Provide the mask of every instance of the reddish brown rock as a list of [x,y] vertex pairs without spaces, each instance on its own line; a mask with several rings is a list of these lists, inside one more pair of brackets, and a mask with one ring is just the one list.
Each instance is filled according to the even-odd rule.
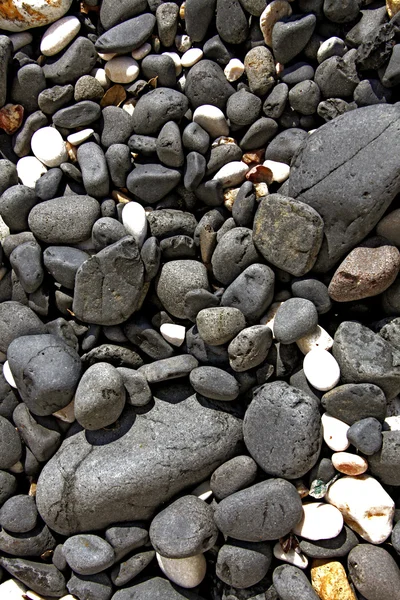
[[397,276],[400,268],[400,254],[396,247],[392,246],[381,246],[376,248],[358,247],[352,250],[340,265],[333,276],[328,289],[330,297],[337,302],[348,302],[378,295],[384,291],[393,283]]

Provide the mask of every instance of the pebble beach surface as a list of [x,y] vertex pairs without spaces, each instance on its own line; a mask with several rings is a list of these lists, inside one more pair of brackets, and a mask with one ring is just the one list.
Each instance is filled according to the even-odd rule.
[[0,600],[400,600],[400,2],[396,0],[191,0],[170,2],[161,0],[4,0],[0,10]]

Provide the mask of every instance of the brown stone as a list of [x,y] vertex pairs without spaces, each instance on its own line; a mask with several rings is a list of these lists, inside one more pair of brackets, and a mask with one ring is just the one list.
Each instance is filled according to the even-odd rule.
[[340,562],[321,559],[316,559],[312,562],[311,575],[311,581],[314,589],[322,600],[357,600],[357,599],[349,584],[344,567]]
[[4,130],[8,135],[11,135],[17,131],[20,127],[23,121],[24,109],[22,105],[16,105],[8,104],[0,110],[0,128]]
[[271,184],[273,180],[273,173],[269,168],[262,165],[258,165],[253,167],[248,171],[246,175],[246,179],[254,183],[259,183],[264,182],[268,184]]
[[376,248],[360,247],[353,249],[340,265],[333,276],[328,289],[330,297],[337,302],[348,302],[378,295],[384,291],[396,280],[400,267],[400,254],[395,246],[381,246]]

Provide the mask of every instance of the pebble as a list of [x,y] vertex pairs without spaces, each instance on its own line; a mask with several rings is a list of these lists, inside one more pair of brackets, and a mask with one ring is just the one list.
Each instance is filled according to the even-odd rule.
[[57,167],[62,163],[67,161],[68,157],[64,141],[61,135],[55,128],[49,127],[44,127],[35,132],[32,137],[31,142],[32,151],[36,157],[39,160],[48,167]]
[[231,83],[237,81],[243,74],[245,70],[245,66],[244,66],[243,62],[236,58],[231,59],[224,69],[224,73],[227,80]]
[[12,375],[10,367],[8,361],[4,361],[6,362],[3,365],[3,375],[8,384],[13,388],[17,388],[13,375]]
[[192,386],[196,392],[208,398],[223,401],[231,401],[236,399],[239,394],[239,384],[233,376],[219,368],[208,366],[202,366],[192,370],[189,378]]
[[347,578],[345,569],[341,563],[337,561],[318,560],[314,560],[312,564],[311,573],[311,579],[312,585],[322,600],[357,600],[353,590]]
[[326,391],[330,390],[336,386],[340,379],[341,373],[339,365],[335,358],[327,350],[316,348],[307,353],[303,362],[303,367],[306,378],[313,387],[321,391]]
[[324,440],[330,449],[339,452],[345,451],[349,447],[350,443],[347,437],[347,433],[349,429],[349,425],[325,412],[321,418]]
[[244,455],[237,456],[227,461],[213,472],[210,481],[210,487],[217,500],[221,500],[242,489],[249,487],[255,480],[257,473],[257,464],[251,457]]
[[38,515],[34,499],[32,496],[21,494],[12,497],[5,502],[0,510],[0,525],[9,532],[16,533],[23,533],[30,532],[36,526]]
[[196,108],[193,114],[193,122],[201,126],[212,138],[216,138],[220,136],[225,136],[229,134],[229,127],[223,112],[218,107],[205,104]]
[[269,3],[260,16],[260,26],[264,39],[266,45],[272,47],[272,35],[275,24],[283,18],[292,15],[292,9],[289,3],[285,0],[272,0],[274,1]]
[[203,554],[199,554],[186,558],[177,559],[165,558],[156,553],[156,556],[158,564],[163,573],[174,583],[186,589],[194,588],[202,582],[206,573],[207,564]]
[[303,354],[307,354],[309,352],[316,349],[320,349],[328,351],[332,348],[333,344],[333,338],[329,335],[327,331],[323,329],[320,325],[317,325],[316,328],[306,335],[296,340],[297,345]]
[[318,314],[314,304],[308,300],[300,298],[289,298],[279,307],[275,316],[274,325],[274,336],[278,342],[285,344],[290,344],[295,342],[315,329],[318,322]]
[[242,372],[258,366],[263,363],[267,356],[272,343],[272,333],[270,328],[263,325],[256,325],[243,329],[230,343],[228,347],[229,362],[232,369],[236,372]]
[[103,53],[108,53],[113,52],[122,54],[133,51],[143,45],[150,36],[154,28],[156,21],[155,16],[150,13],[145,13],[136,17],[125,20],[121,23],[114,26],[100,36],[95,43],[96,50]]
[[219,549],[216,566],[216,573],[219,578],[228,585],[238,589],[244,589],[256,585],[264,578],[270,567],[272,556],[270,545],[265,543],[248,543],[231,540],[230,542],[225,544]]
[[272,53],[268,48],[262,46],[258,46],[251,49],[246,55],[244,60],[245,72],[249,83],[250,91],[258,96],[264,96],[273,88],[276,71],[274,59]]
[[337,536],[333,538],[325,540],[318,540],[314,541],[302,540],[300,543],[300,550],[309,557],[322,559],[339,558],[347,555],[352,548],[356,546],[359,542],[358,538],[354,532],[345,525]]
[[184,299],[186,294],[191,290],[204,289],[208,291],[209,286],[206,268],[199,261],[185,260],[169,261],[162,267],[160,276],[156,286],[157,294],[168,312],[173,316],[177,318],[186,318]]
[[266,160],[268,161],[264,161],[263,166],[271,170],[273,178],[273,182],[282,183],[288,179],[290,172],[290,168],[288,164],[270,160]]
[[203,51],[199,48],[192,48],[188,50],[180,57],[180,64],[184,67],[191,67],[203,58]]
[[37,182],[43,174],[44,175],[47,171],[46,166],[39,160],[33,156],[27,156],[18,160],[17,164],[17,168],[18,176],[22,184],[30,188],[34,189]]
[[88,139],[93,135],[94,131],[93,129],[89,128],[88,129],[84,129],[72,134],[68,135],[67,140],[69,143],[75,146],[79,145]]
[[278,597],[282,600],[297,600],[299,597],[303,600],[319,600],[319,597],[312,588],[311,584],[303,571],[296,567],[291,565],[280,565],[274,569],[272,576],[273,584],[276,591],[279,595]]
[[61,85],[73,83],[80,77],[90,72],[95,66],[98,56],[93,43],[85,37],[79,36],[61,55],[60,57],[47,62],[43,67],[43,72],[46,78],[50,80],[52,83]]
[[48,56],[53,56],[65,48],[74,38],[78,33],[81,27],[81,24],[78,18],[74,16],[67,16],[59,19],[48,28],[43,35],[40,45],[40,50],[43,55]]
[[306,539],[311,540],[330,539],[336,537],[342,529],[343,525],[343,517],[340,511],[334,506],[321,502],[303,503],[303,518],[297,523],[293,529],[294,533]]
[[105,66],[105,72],[107,77],[113,82],[123,84],[130,83],[139,77],[139,66],[135,59],[125,56],[117,56],[109,60]]
[[196,318],[196,322],[199,333],[205,343],[214,346],[222,345],[234,338],[245,326],[245,319],[243,313],[238,309],[230,307],[216,307],[214,308],[206,308],[200,311]]
[[358,383],[360,384],[345,384],[337,387],[324,395],[321,400],[322,406],[333,416],[351,425],[362,419],[372,417],[381,421],[385,419],[387,408],[387,402],[384,394],[378,386],[370,384]]
[[395,600],[400,598],[399,588],[400,578],[400,571],[395,561],[389,552],[383,548],[368,544],[360,544],[351,550],[348,557],[347,564],[350,577],[357,591],[369,600],[379,600],[388,594]]
[[163,323],[160,328],[160,332],[164,339],[168,342],[174,346],[179,347],[182,345],[185,339],[186,331],[184,326],[171,323]]
[[104,570],[113,564],[114,560],[114,551],[108,542],[96,535],[88,534],[80,534],[68,538],[64,543],[62,548],[62,552],[69,566],[77,573],[81,575],[90,575],[98,573]]
[[308,560],[306,556],[300,552],[296,550],[291,549],[286,552],[285,553],[279,541],[273,546],[273,551],[274,557],[281,561],[286,562],[301,569],[306,569],[308,565]]
[[21,440],[17,432],[11,423],[7,419],[0,415],[0,429],[1,433],[0,444],[1,453],[0,464],[0,469],[8,469],[18,462],[22,454]]
[[28,8],[21,0],[13,0],[10,6],[7,6],[0,17],[0,28],[7,31],[18,32],[48,24],[63,16],[67,12],[71,5],[71,0],[65,0],[57,1],[51,0],[47,3],[43,4],[39,2],[35,2]]
[[122,222],[126,230],[135,240],[139,248],[141,248],[146,238],[147,230],[147,223],[146,214],[143,206],[136,202],[129,202],[124,205],[122,212]]
[[246,173],[249,171],[249,166],[243,162],[239,161],[232,161],[225,165],[214,175],[213,180],[221,182],[223,188],[231,187],[240,184],[244,181]]
[[334,466],[338,471],[347,475],[355,476],[363,474],[368,468],[368,463],[366,459],[358,455],[347,452],[337,452],[332,455],[332,462]]
[[348,439],[352,445],[356,447],[359,451],[368,456],[370,456],[376,453],[381,449],[382,443],[382,424],[375,418],[369,417],[355,422],[350,428],[347,433]]

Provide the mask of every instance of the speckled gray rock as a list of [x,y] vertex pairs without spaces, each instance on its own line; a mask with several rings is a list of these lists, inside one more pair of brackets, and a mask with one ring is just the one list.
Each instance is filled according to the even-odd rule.
[[239,44],[245,41],[248,34],[248,20],[239,0],[217,0],[216,7],[216,27],[220,36],[226,43],[233,44]]
[[116,5],[112,0],[104,0],[101,5],[100,16],[100,20],[103,27],[107,30],[121,22],[126,20],[139,14],[147,9],[148,5],[146,0],[123,0]]
[[43,261],[46,268],[58,283],[69,289],[73,289],[75,284],[75,276],[78,269],[90,256],[84,251],[68,246],[50,246],[43,252]]
[[206,344],[217,346],[224,344],[232,339],[245,327],[246,323],[244,316],[239,309],[230,307],[216,307],[214,308],[205,308],[198,313],[196,320],[196,324],[200,335]]
[[228,99],[235,91],[233,87],[227,80],[222,69],[214,62],[210,60],[201,60],[192,67],[188,73],[185,86],[185,93],[190,102],[191,106],[195,109],[204,104],[210,104],[216,106],[222,110],[224,110]]
[[396,396],[400,390],[400,354],[393,346],[366,327],[356,322],[344,321],[339,326],[334,337],[333,354],[339,364],[341,372],[341,382],[346,383],[373,383],[382,389],[388,400]]
[[224,583],[237,589],[242,589],[251,587],[261,581],[268,571],[272,561],[272,551],[269,544],[263,543],[240,542],[231,539],[229,542],[224,544],[219,550],[216,565],[216,574]]
[[313,331],[318,323],[318,314],[314,304],[308,300],[301,298],[289,298],[279,307],[276,313],[274,323],[274,335],[278,342],[285,344],[290,344],[295,342],[302,337]]
[[267,356],[272,343],[272,332],[270,328],[264,325],[256,325],[243,329],[230,343],[228,349],[230,367],[237,372],[242,372],[254,368],[264,362]]
[[0,510],[0,521],[1,527],[13,533],[24,533],[33,529],[37,522],[38,515],[34,499],[31,495],[20,494],[11,498],[5,502]]
[[[127,406],[115,430],[86,433],[82,431],[66,439],[58,452],[47,464],[42,471],[38,481],[36,499],[39,512],[49,526],[64,534],[100,529],[115,522],[116,516],[121,521],[150,518],[159,506],[173,497],[180,491],[203,481],[221,464],[237,453],[242,435],[241,421],[232,415],[203,407],[194,396],[175,404],[155,400],[154,406],[143,414],[137,414]],[[206,429],[208,443],[204,445],[204,433]],[[64,503],[67,496],[75,499],[68,503]]]
[[17,482],[15,478],[12,474],[2,470],[0,470],[0,505],[1,505],[16,492],[17,486]]
[[84,100],[92,100],[97,101],[101,99],[104,95],[104,89],[100,82],[94,77],[90,75],[84,75],[78,79],[74,87],[74,100],[77,102]]
[[[225,498],[217,505],[214,515],[217,526],[224,535],[243,541],[256,542],[274,540],[284,536],[295,526],[302,516],[302,507],[300,498],[294,485],[283,479],[276,479],[272,478],[237,492]],[[268,513],[268,518],[264,517]]]
[[153,577],[151,578],[127,588],[117,591],[112,598],[112,600],[155,600],[157,597],[157,600],[203,600],[203,597],[194,594],[187,590],[186,589],[181,593],[176,586],[173,586],[169,580],[158,577]]
[[194,356],[188,354],[184,355],[176,356],[155,361],[149,364],[140,367],[139,372],[144,375],[148,383],[156,383],[188,376],[192,370],[198,367],[198,362]]
[[103,197],[108,195],[110,182],[106,159],[102,148],[97,144],[93,142],[88,142],[78,146],[77,156],[83,179],[83,184],[87,194],[94,197]]
[[146,379],[143,374],[137,371],[123,367],[119,367],[117,370],[122,378],[127,395],[127,401],[134,406],[142,406],[149,403],[152,399],[152,394]]
[[139,522],[131,522],[123,523],[108,528],[105,532],[105,538],[110,543],[114,550],[115,556],[115,560],[118,561],[133,550],[134,550],[143,546],[149,541],[148,531],[144,522],[137,521]]
[[281,381],[266,383],[255,391],[252,402],[246,412],[243,427],[245,444],[250,454],[267,474],[293,479],[301,477],[313,467],[319,456],[322,440],[322,432],[321,421],[317,403],[309,396],[300,390],[292,387]]
[[1,416],[0,417],[0,469],[8,469],[18,462],[22,453],[22,447],[19,435],[9,420]]
[[39,288],[43,281],[44,275],[42,260],[42,253],[40,245],[36,242],[26,242],[19,245],[14,249],[9,258],[11,266],[19,280],[24,290],[27,294],[35,292]]
[[202,500],[193,495],[188,495],[180,498],[156,515],[151,523],[149,533],[151,542],[154,548],[161,556],[169,558],[183,558],[206,552],[215,544],[218,534],[218,530],[214,522],[212,508]]
[[38,200],[34,190],[24,185],[13,185],[3,192],[0,198],[0,215],[5,223],[9,228],[12,233],[24,231],[28,229],[28,216],[31,209],[37,204]]
[[249,125],[255,122],[260,115],[262,102],[256,95],[242,89],[234,94],[228,99],[226,111],[228,117],[231,123],[239,127]]
[[185,7],[185,24],[187,33],[194,42],[199,42],[203,40],[207,32],[207,30],[214,16],[216,3],[216,0],[187,0]]
[[95,43],[96,51],[102,53],[126,53],[138,48],[150,37],[156,22],[155,16],[150,13],[144,13],[142,15],[126,20],[119,24],[114,26],[100,36]]
[[53,83],[61,85],[73,83],[80,77],[89,73],[95,66],[98,56],[93,43],[87,37],[78,37],[73,42],[61,55],[57,54],[53,57],[47,59],[43,69],[45,77]]
[[351,549],[355,547],[358,543],[358,539],[356,535],[352,530],[345,526],[344,526],[341,532],[334,538],[323,540],[312,541],[304,539],[300,541],[300,550],[310,558],[331,559],[347,556]]
[[14,301],[0,302],[0,350],[5,353],[9,345],[14,339],[21,336],[45,333],[45,327],[36,314],[28,307]]
[[100,205],[93,197],[79,195],[81,196],[66,196],[52,199],[41,203],[35,206],[30,212],[28,220],[30,229],[35,236],[40,240],[49,244],[57,243],[58,244],[75,244],[86,240],[90,237],[93,224],[100,217]]
[[365,383],[354,383],[337,386],[322,396],[321,403],[325,410],[335,417],[350,425],[352,425],[358,421],[370,417],[382,421],[386,418],[387,403],[385,395],[381,389],[376,385]]
[[65,579],[63,575],[54,565],[18,558],[10,558],[0,557],[0,565],[6,569],[10,575],[14,577],[26,585],[29,589],[34,591],[41,595],[56,597],[63,597],[67,592],[65,585]]
[[251,264],[259,262],[259,256],[252,240],[252,233],[250,229],[242,227],[235,227],[221,238],[212,256],[212,266],[215,277],[222,283],[226,285],[230,284]]
[[81,359],[75,350],[63,342],[60,337],[46,335],[36,335],[22,336],[12,341],[8,348],[7,357],[20,395],[32,413],[41,416],[49,415],[66,406],[72,400],[81,372]]
[[58,85],[46,89],[41,92],[38,97],[38,104],[41,111],[48,115],[52,115],[68,103],[73,100],[74,94],[74,87],[70,84],[62,86]]
[[309,580],[302,570],[294,566],[287,564],[276,567],[273,573],[273,581],[274,587],[279,596],[280,600],[296,600],[300,597],[304,600],[319,600],[319,597],[311,585]]
[[214,367],[206,366],[202,366],[192,370],[190,374],[190,383],[196,392],[208,398],[224,401],[228,401],[236,399],[239,394],[239,384],[233,376],[221,369]]
[[179,121],[187,111],[189,105],[187,97],[183,94],[175,90],[161,87],[151,91],[140,97],[135,109],[133,117],[134,129],[136,134],[152,135],[158,133],[164,124],[171,120]]
[[141,201],[150,204],[156,203],[160,200],[176,187],[181,178],[180,172],[166,167],[157,163],[156,164],[137,165],[135,169],[128,175],[126,184],[129,191]]
[[399,600],[400,596],[400,571],[394,559],[388,551],[383,548],[370,544],[359,544],[350,551],[347,562],[350,577],[358,592],[369,600],[380,600],[389,596],[395,600]]
[[378,478],[383,484],[396,486],[400,485],[400,455],[399,451],[400,447],[400,430],[393,430],[391,431],[382,431],[382,447],[378,452],[368,457],[369,468],[372,475]]
[[[25,533],[9,533],[4,527],[0,533],[0,551],[14,556],[25,557],[39,557],[45,552],[53,549],[56,545],[56,541],[47,526],[41,523]],[[27,464],[25,460],[25,470]]]
[[90,534],[82,534],[69,537],[64,543],[62,548],[62,552],[67,562],[73,571],[81,575],[92,575],[100,572],[106,569],[114,563],[114,552],[110,544],[99,536]]
[[226,462],[215,470],[210,479],[210,488],[217,499],[220,500],[242,489],[250,486],[255,480],[257,473],[257,464],[250,456],[242,455],[233,458]]
[[162,268],[156,287],[156,292],[165,308],[169,312],[174,316],[178,318],[186,318],[185,306],[184,302],[185,296],[189,291],[200,288],[209,291],[207,271],[204,265],[198,261],[188,260],[179,260],[166,263]]
[[139,250],[135,241],[131,236],[127,236],[102,250],[81,265],[76,274],[73,310],[77,317],[85,322],[94,323],[102,325],[117,325],[128,319],[137,309],[142,292],[144,269]]
[[179,14],[179,8],[177,4],[173,2],[164,2],[157,7],[156,13],[156,17],[159,37],[162,45],[168,48],[174,44],[175,37],[177,30]]
[[68,591],[80,600],[110,600],[112,593],[112,583],[109,577],[106,573],[102,572],[94,575],[87,576],[83,576],[73,573],[67,584]]
[[368,417],[358,421],[351,425],[347,432],[347,437],[351,444],[355,446],[359,451],[368,456],[378,453],[382,446],[382,425],[376,418]]
[[162,163],[169,167],[181,167],[184,163],[184,156],[182,146],[181,136],[179,126],[173,121],[169,121],[162,128],[157,139],[156,146],[157,156]]
[[245,70],[249,83],[250,91],[259,96],[264,96],[273,88],[275,81],[275,65],[274,58],[270,50],[264,46],[259,46],[250,50],[246,55],[244,61]]

